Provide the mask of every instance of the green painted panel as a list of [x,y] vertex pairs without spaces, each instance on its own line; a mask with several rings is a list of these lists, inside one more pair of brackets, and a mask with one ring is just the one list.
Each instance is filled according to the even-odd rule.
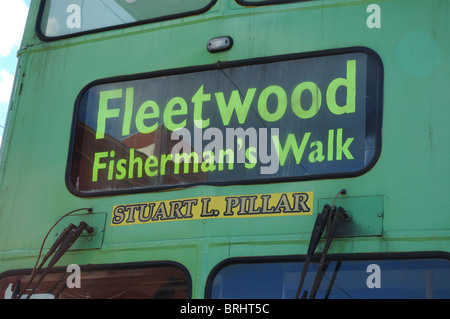
[[70,225],[71,223],[77,226],[83,221],[87,223],[90,226],[94,228],[94,232],[92,234],[88,234],[85,230],[81,235],[75,242],[69,250],[96,249],[101,248],[103,241],[104,233],[105,229],[106,213],[93,213],[89,214],[74,215],[68,216],[61,220],[54,228],[50,234],[46,242],[46,246],[50,247],[55,241],[64,229]]
[[[335,203],[335,206],[344,208],[351,217],[351,220],[347,222],[342,222],[336,230],[336,237],[347,237],[370,236],[381,236],[383,233],[383,196],[368,196],[366,197],[348,197],[338,198]],[[319,205],[318,209],[321,210],[325,204],[332,205],[334,199],[319,199]]]

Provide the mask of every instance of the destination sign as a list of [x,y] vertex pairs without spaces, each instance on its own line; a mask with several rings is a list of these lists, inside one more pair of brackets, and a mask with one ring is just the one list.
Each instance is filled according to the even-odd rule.
[[381,146],[382,66],[377,54],[365,49],[349,49],[311,55],[293,55],[210,65],[94,82],[84,89],[77,100],[72,135],[72,143],[68,161],[67,184],[70,190],[80,196],[102,195],[176,188],[202,184],[223,185],[357,176],[369,170],[376,163]]

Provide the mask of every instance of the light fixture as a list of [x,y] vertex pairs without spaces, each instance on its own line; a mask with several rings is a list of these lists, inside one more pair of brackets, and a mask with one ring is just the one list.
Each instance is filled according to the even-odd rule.
[[231,37],[227,36],[223,36],[221,37],[213,38],[208,41],[207,48],[210,53],[215,53],[225,51],[230,49],[233,45],[233,40]]

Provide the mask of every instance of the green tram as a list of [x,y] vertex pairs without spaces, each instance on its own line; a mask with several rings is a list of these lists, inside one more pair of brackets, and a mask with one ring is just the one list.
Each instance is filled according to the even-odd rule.
[[32,298],[230,298],[234,299],[321,298],[450,298],[450,215],[448,209],[450,188],[449,107],[450,1],[441,0],[310,0],[185,0],[155,1],[133,0],[32,0],[24,34],[1,152],[0,181],[0,297],[7,299]]

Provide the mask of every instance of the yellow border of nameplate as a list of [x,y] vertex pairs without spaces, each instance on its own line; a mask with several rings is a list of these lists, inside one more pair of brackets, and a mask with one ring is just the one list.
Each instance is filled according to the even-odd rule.
[[208,196],[160,201],[146,202],[135,204],[117,205],[113,207],[111,221],[111,226],[144,224],[182,220],[201,220],[206,219],[229,218],[270,217],[308,215],[312,215],[313,211],[313,192],[291,192],[287,193],[270,193],[246,195],[222,196]]

